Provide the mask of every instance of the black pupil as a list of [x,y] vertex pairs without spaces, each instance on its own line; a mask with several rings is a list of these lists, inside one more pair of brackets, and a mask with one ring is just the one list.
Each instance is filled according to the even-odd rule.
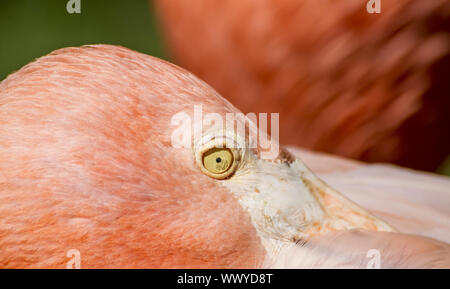
[[216,163],[220,163],[222,161],[220,157],[217,157],[216,159]]

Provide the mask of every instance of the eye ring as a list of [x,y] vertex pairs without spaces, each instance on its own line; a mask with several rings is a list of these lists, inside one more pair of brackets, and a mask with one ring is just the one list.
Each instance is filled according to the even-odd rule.
[[239,162],[241,158],[239,150],[234,148],[232,143],[227,145],[227,138],[215,137],[204,143],[204,141],[195,153],[196,163],[204,174],[215,179],[222,180],[231,176],[236,170]]

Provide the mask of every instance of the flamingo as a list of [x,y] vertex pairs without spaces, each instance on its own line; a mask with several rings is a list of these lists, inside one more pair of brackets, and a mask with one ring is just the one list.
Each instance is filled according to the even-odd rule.
[[[81,268],[281,268],[364,267],[368,251],[375,249],[381,255],[382,268],[429,268],[450,266],[450,223],[448,178],[386,165],[371,165],[292,147],[281,147],[278,154],[271,159],[261,158],[261,147],[231,146],[235,142],[246,142],[246,135],[222,135],[222,130],[201,136],[201,141],[188,148],[179,148],[172,145],[172,119],[179,111],[191,115],[193,105],[202,104],[204,111],[221,115],[240,112],[207,84],[189,72],[168,62],[121,47],[108,45],[88,45],[57,50],[25,66],[0,82],[0,268],[67,268],[68,252],[79,252]],[[210,156],[217,160],[230,162],[220,167],[208,165]],[[214,126],[207,126],[204,130],[210,133]]]

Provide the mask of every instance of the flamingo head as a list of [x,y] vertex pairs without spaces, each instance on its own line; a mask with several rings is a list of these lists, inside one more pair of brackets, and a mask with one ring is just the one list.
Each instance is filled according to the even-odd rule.
[[[245,132],[231,131],[213,121],[200,120],[202,130],[198,133],[199,122],[196,118],[196,107],[201,106],[203,115],[212,115],[215,120],[226,119],[226,114],[239,114],[238,110],[206,84],[185,70],[161,60],[120,47],[98,45],[58,50],[29,64],[3,81],[0,88],[0,246],[7,249],[0,252],[0,267],[64,267],[67,261],[66,251],[73,249],[80,251],[82,267],[198,267],[258,267],[282,244],[294,243],[326,232],[359,228],[377,231],[391,231],[391,227],[348,200],[314,175],[301,160],[296,158],[273,139],[268,141],[270,154],[259,144],[251,146],[250,133],[266,134],[247,117],[236,119],[236,124],[246,128]],[[177,132],[188,145],[176,146]]]

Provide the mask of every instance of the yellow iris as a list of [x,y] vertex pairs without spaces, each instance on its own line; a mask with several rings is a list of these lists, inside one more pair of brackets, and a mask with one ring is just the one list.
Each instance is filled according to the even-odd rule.
[[203,154],[203,164],[206,169],[210,172],[214,174],[221,174],[227,171],[231,166],[233,162],[233,154],[229,149],[225,148],[214,148],[209,150]]

